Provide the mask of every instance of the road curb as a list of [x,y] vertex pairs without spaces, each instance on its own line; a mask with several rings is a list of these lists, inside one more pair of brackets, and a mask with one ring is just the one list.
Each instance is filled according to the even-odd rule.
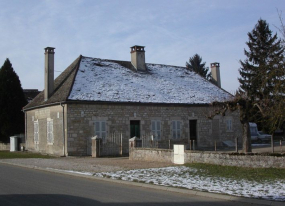
[[199,196],[225,200],[237,202],[255,204],[259,205],[278,206],[284,206],[284,202],[269,201],[267,200],[255,199],[242,197],[232,196],[224,194],[220,194],[193,190],[176,188],[149,184],[143,183],[126,181],[122,180],[117,180],[108,178],[98,177],[90,175],[83,174],[70,172],[69,171],[50,168],[44,168],[32,166],[18,164],[6,162],[0,162],[0,163],[5,164],[26,168],[55,173],[60,174],[73,176],[83,178],[91,179],[95,180],[104,181],[120,184],[123,184],[132,186],[148,188],[152,189],[178,193],[191,195],[195,196]]

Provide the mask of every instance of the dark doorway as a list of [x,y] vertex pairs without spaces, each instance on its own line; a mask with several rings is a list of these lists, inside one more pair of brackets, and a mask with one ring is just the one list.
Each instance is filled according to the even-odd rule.
[[190,120],[189,123],[190,136],[190,140],[195,140],[196,144],[197,142],[197,120]]
[[139,138],[140,138],[140,121],[138,120],[131,120],[130,123],[130,138],[134,137],[135,136]]

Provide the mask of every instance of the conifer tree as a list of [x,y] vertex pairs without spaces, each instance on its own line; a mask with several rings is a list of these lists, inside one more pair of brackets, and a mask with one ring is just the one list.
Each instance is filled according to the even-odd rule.
[[209,68],[204,66],[206,65],[206,62],[203,62],[202,64],[202,57],[201,57],[197,54],[193,55],[195,56],[189,58],[189,62],[186,62],[186,68],[189,70],[193,71],[197,73],[201,76],[209,80],[211,80],[211,73],[207,73],[209,72]]
[[249,50],[244,50],[246,57],[245,61],[240,61],[241,65],[239,72],[241,77],[238,79],[240,83],[239,91],[245,94],[250,104],[249,114],[250,120],[261,124],[263,128],[272,134],[284,121],[284,82],[285,78],[284,61],[284,47],[283,47],[280,39],[278,39],[277,34],[273,35],[271,29],[270,31],[269,26],[265,20],[260,19],[252,31],[253,32],[248,33],[249,41],[245,43],[247,44]]
[[246,43],[249,49],[248,52],[245,48],[244,52],[246,56],[246,61],[240,61],[241,67],[239,71],[241,77],[238,79],[240,83],[240,90],[246,93],[249,98],[253,101],[258,100],[262,100],[266,96],[270,94],[274,88],[274,80],[276,78],[272,76],[273,73],[277,75],[279,74],[275,72],[277,65],[282,64],[283,60],[283,55],[284,49],[282,48],[281,41],[277,38],[277,34],[272,36],[272,32],[269,27],[265,20],[260,19],[256,25],[252,32],[248,33],[249,41]]
[[8,58],[7,58],[4,63],[0,70],[0,141],[4,142],[8,142],[11,135],[22,133],[24,132],[24,113],[20,110],[27,104],[20,81],[18,76],[15,72]]
[[[249,127],[249,122],[257,120],[255,115],[257,112],[261,122],[271,134],[284,123],[285,107],[285,101],[284,97],[285,91],[285,77],[284,56],[283,58],[284,49],[276,34],[273,36],[266,21],[260,19],[252,31],[253,32],[248,33],[249,41],[246,43],[250,50],[245,50],[246,60],[244,61],[240,61],[241,67],[239,70],[241,77],[239,78],[240,86],[239,91],[237,91],[234,99],[226,102],[213,102],[213,104],[216,108],[212,115],[209,116],[210,119],[219,114],[225,115],[227,110],[234,111],[239,110],[240,116],[240,121],[243,126],[243,134],[242,139],[244,152],[251,152],[251,139]],[[274,152],[274,147],[272,147],[272,151]]]

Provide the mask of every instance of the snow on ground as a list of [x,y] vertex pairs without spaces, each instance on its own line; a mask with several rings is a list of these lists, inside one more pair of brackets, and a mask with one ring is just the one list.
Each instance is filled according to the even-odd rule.
[[235,180],[230,178],[214,177],[201,175],[200,170],[183,166],[178,166],[176,167],[153,168],[149,169],[138,169],[125,171],[107,172],[102,172],[96,173],[80,171],[66,170],[47,168],[53,170],[79,174],[90,176],[94,176],[114,179],[128,181],[172,187],[176,187],[207,192],[226,194],[236,196],[255,198],[268,200],[285,201],[285,180],[275,181],[264,181],[260,182],[245,180]]
[[228,93],[214,85],[194,72],[190,72],[183,67],[178,67],[165,65],[147,64],[148,72],[135,72],[113,61],[86,57],[82,57],[72,90],[69,97],[70,100],[106,101],[119,102],[133,102],[156,103],[174,103],[201,104],[210,103],[214,101],[223,101],[231,97]]
[[236,180],[228,178],[221,178],[206,176],[199,175],[199,170],[183,166],[180,167],[169,167],[161,168],[145,169],[141,169],[125,171],[109,172],[95,173],[94,176],[103,177],[128,181],[141,182],[158,185],[173,187],[177,187],[196,190],[217,193],[246,197],[265,199],[270,200],[285,201],[285,181],[274,181],[266,182],[268,181],[259,182],[244,180]]
[[47,168],[45,169],[59,171],[60,172],[64,172],[78,174],[90,176],[93,176],[94,174],[90,172],[84,172],[69,170],[55,169],[53,168]]

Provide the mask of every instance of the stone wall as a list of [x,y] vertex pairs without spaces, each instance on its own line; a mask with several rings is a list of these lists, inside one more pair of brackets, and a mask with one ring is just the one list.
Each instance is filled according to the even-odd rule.
[[[285,168],[285,156],[281,157],[258,155],[243,155],[241,154],[237,155],[224,153],[202,152],[197,152],[189,151],[185,150],[184,159],[185,163],[205,163],[218,165],[229,166],[245,167],[258,168]],[[173,150],[165,149],[157,149],[135,148],[130,146],[130,151],[129,158],[130,160],[145,161],[149,161],[166,162],[173,163],[174,158],[174,154]]]
[[[164,140],[172,139],[172,133],[171,124],[173,120],[181,121],[181,138],[187,140],[188,142],[190,133],[189,128],[189,120],[197,120],[197,143],[199,147],[214,147],[214,141],[217,141],[217,146],[221,146],[223,140],[229,140],[235,141],[235,137],[241,137],[242,129],[237,112],[232,113],[225,116],[218,116],[214,117],[215,125],[219,125],[218,132],[213,132],[213,130],[218,128],[213,128],[213,120],[208,119],[207,115],[213,109],[206,106],[186,106],[152,105],[145,105],[141,104],[137,105],[131,104],[105,104],[69,104],[67,112],[68,113],[67,120],[67,141],[68,155],[91,155],[91,137],[95,136],[95,131],[94,127],[95,121],[105,121],[107,136],[115,132],[122,133],[123,137],[130,138],[130,120],[140,120],[140,135],[146,135],[151,133],[151,120],[159,120],[161,123],[161,139]],[[232,130],[228,131],[226,128],[226,121],[228,118],[232,119]]]
[[[95,121],[104,121],[106,124],[106,136],[110,136],[115,133],[122,135],[124,139],[130,139],[130,121],[135,120],[140,120],[140,134],[146,136],[152,133],[151,120],[157,120],[161,122],[161,140],[170,140],[176,142],[172,138],[172,121],[176,120],[181,122],[181,137],[180,141],[184,141],[187,146],[190,137],[189,120],[197,120],[197,142],[198,147],[214,147],[214,142],[217,141],[217,146],[221,146],[223,140],[229,140],[235,141],[235,137],[241,137],[242,129],[237,112],[229,113],[225,116],[215,116],[213,120],[208,119],[207,116],[213,108],[206,106],[199,106],[171,105],[163,104],[159,105],[135,104],[89,104],[73,103],[64,106],[64,113],[61,105],[52,106],[26,111],[26,135],[27,139],[26,146],[27,150],[56,155],[91,155],[91,138],[95,136]],[[47,143],[47,121],[53,119],[53,131],[54,141],[51,145]],[[39,142],[35,142],[34,123],[38,121],[39,129]],[[228,130],[226,124],[228,119],[232,119],[232,129]],[[126,143],[123,150],[128,152],[128,146]]]
[[10,143],[0,143],[0,151],[6,150],[10,150]]
[[[63,110],[62,106],[58,105],[57,106],[53,106],[37,109],[36,109],[30,111],[26,111],[26,149],[30,151],[56,155],[63,155],[64,146],[63,141],[64,143],[63,132]],[[47,143],[47,123],[48,119],[53,119],[53,133],[54,143]],[[37,142],[34,141],[34,123],[38,121],[39,133],[39,141]],[[66,116],[66,111],[65,114]]]
[[[10,143],[0,143],[0,151],[8,151],[6,150],[10,151]],[[24,150],[26,148],[25,143],[20,143],[19,146],[18,151],[21,151],[23,149]]]
[[278,168],[285,168],[285,157],[266,156],[262,155],[237,155],[222,153],[199,152],[194,152],[186,151],[184,156],[185,160],[185,163],[206,163],[219,165],[234,166],[243,167],[264,168],[271,168],[269,167]]
[[173,155],[173,150],[169,149],[150,149],[144,148],[132,148],[134,149],[130,149],[129,155],[129,159],[131,160],[140,161],[146,161],[163,162],[173,162],[173,158],[174,154]]

